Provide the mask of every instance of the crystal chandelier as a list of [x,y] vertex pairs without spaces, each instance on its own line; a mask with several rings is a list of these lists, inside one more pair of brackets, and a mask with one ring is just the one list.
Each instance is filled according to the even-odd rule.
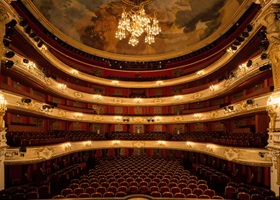
[[155,15],[152,17],[149,16],[145,13],[144,6],[151,2],[153,0],[141,1],[123,0],[123,2],[131,6],[133,6],[131,10],[127,13],[124,8],[124,10],[121,16],[121,18],[118,24],[118,28],[115,36],[120,40],[126,38],[127,32],[131,35],[128,43],[133,46],[136,46],[139,42],[138,37],[139,37],[144,33],[146,33],[145,39],[145,43],[151,44],[155,42],[155,36],[159,34],[161,30],[158,24],[158,21]]

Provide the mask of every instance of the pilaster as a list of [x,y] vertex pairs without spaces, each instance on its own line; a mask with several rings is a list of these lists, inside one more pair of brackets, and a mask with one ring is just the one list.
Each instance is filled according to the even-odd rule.
[[6,132],[3,118],[5,114],[6,108],[7,110],[6,104],[7,104],[5,99],[0,90],[0,178],[0,190],[3,190],[5,187],[5,168],[4,164],[6,151],[8,146],[7,147],[6,138]]

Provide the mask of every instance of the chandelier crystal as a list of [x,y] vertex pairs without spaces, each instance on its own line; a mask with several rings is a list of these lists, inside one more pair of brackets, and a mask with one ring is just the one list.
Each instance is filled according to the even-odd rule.
[[[145,39],[145,43],[150,44],[154,43],[155,41],[155,36],[157,36],[161,31],[161,29],[158,24],[158,21],[155,15],[152,17],[148,16],[145,11],[144,6],[145,5],[152,1],[146,1],[148,2],[143,1],[138,5],[135,3],[132,8],[129,12],[123,11],[121,18],[118,24],[118,29],[117,29],[115,37],[121,40],[127,37],[127,32],[130,33],[130,38],[128,43],[133,46],[135,46],[139,43],[139,39],[138,39],[141,35],[145,33],[146,34]],[[132,3],[131,1],[123,0],[124,3],[131,5]]]

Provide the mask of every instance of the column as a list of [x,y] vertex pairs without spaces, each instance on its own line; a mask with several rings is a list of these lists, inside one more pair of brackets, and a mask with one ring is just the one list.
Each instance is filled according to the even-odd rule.
[[7,148],[8,147],[6,141],[7,143],[6,136],[5,123],[3,117],[4,119],[5,112],[7,108],[6,105],[7,104],[5,99],[0,90],[0,178],[1,176],[0,183],[0,190],[3,190],[5,187],[5,168],[4,163],[5,159],[5,155]]
[[[3,95],[2,96],[2,91],[0,91],[0,178],[0,190],[6,189],[5,188],[5,168],[4,164],[5,158],[5,154],[8,146],[7,145],[5,125],[4,118],[5,112],[7,108],[6,105],[7,104],[5,99]],[[9,17],[5,6],[2,1],[0,4],[0,60],[2,59],[3,55],[5,52],[5,48],[3,43],[3,39],[6,32],[5,24],[8,23]]]
[[270,4],[266,3],[269,1],[261,1],[261,4],[264,10],[263,15],[259,21],[262,25],[266,26],[266,36],[269,42],[269,46],[267,50],[268,57],[271,63],[273,76],[274,90],[271,95],[267,102],[267,110],[270,121],[268,131],[269,136],[267,148],[270,152],[273,164],[271,168],[271,189],[275,192],[277,196],[279,195],[280,175],[280,121],[280,85],[280,20],[278,15],[279,11],[279,5]]

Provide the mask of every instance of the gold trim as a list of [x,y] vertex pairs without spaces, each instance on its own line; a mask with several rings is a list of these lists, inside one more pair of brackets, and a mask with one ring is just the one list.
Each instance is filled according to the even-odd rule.
[[86,46],[67,36],[60,31],[51,24],[38,10],[31,0],[22,0],[22,2],[27,8],[40,22],[45,27],[52,33],[54,33],[57,37],[71,45],[77,48],[90,54],[96,55],[100,57],[117,60],[131,61],[135,62],[136,61],[151,61],[164,60],[184,55],[194,51],[203,47],[211,43],[217,39],[229,29],[230,29],[235,22],[244,14],[253,1],[249,0],[244,0],[243,2],[236,11],[227,22],[214,33],[205,39],[195,44],[189,46],[182,50],[179,50],[172,52],[162,54],[152,55],[144,55],[139,56],[135,55],[124,55],[106,52]]

